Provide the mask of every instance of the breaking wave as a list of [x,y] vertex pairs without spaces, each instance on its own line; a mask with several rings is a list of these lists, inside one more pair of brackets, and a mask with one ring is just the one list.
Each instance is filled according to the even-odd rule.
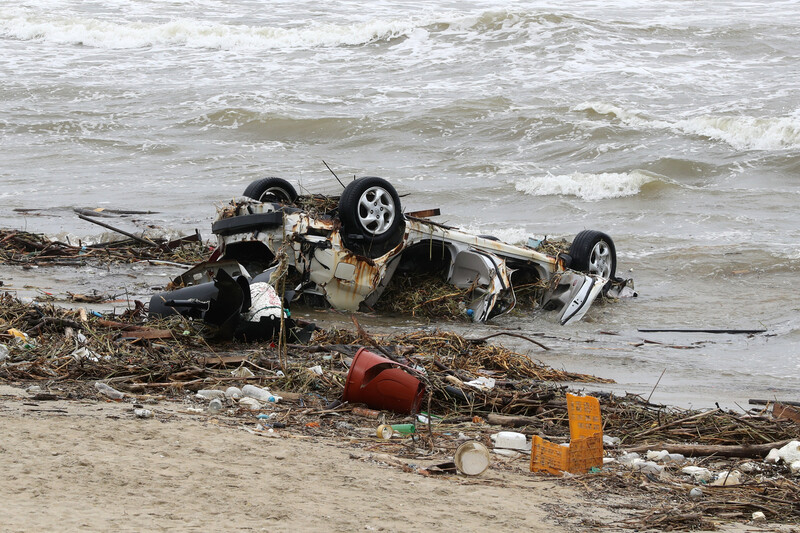
[[186,47],[230,50],[241,49],[304,48],[362,45],[410,35],[418,25],[409,19],[383,20],[374,20],[349,24],[324,24],[299,27],[279,27],[251,26],[205,22],[191,19],[181,19],[160,23],[132,22],[121,23],[89,18],[61,16],[40,16],[29,14],[22,14],[17,16],[0,18],[0,35],[18,40],[39,40],[60,44],[80,45],[106,49],[128,49],[162,45],[177,45]]
[[642,171],[635,170],[628,173],[602,173],[598,174],[580,173],[575,173],[567,175],[550,175],[527,178],[516,183],[516,190],[532,196],[540,196],[561,195],[574,196],[589,201],[632,196],[637,195],[645,184],[660,180],[656,176]]
[[800,148],[800,120],[791,117],[775,118],[757,118],[742,116],[719,117],[709,116],[703,116],[676,123],[676,128],[683,132],[707,137],[725,142],[739,150],[771,150],[794,149]]
[[592,101],[582,103],[572,108],[573,111],[587,112],[590,116],[595,115],[617,120],[626,125],[644,129],[668,129],[685,134],[697,135],[724,142],[738,150],[779,150],[800,148],[800,120],[798,116],[758,118],[745,116],[721,116],[705,115],[673,122],[649,118],[643,111],[626,109],[609,103]]
[[616,119],[624,124],[636,127],[644,127],[659,128],[670,127],[669,123],[648,118],[642,111],[636,110],[628,110],[612,104],[595,101],[584,102],[572,108],[572,111],[586,112],[590,115],[606,116],[612,119]]

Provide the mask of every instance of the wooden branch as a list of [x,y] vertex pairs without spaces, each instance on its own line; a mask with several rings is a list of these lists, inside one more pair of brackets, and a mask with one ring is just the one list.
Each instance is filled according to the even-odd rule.
[[625,450],[629,453],[634,452],[645,452],[649,450],[666,450],[670,453],[678,453],[688,457],[713,455],[721,457],[762,458],[773,448],[780,448],[792,440],[787,438],[787,440],[755,445],[708,445],[674,444],[662,443],[639,446]]
[[490,413],[487,417],[487,422],[490,424],[512,427],[516,427],[532,425],[540,425],[541,421],[536,417],[517,415],[519,416],[512,416],[502,415],[495,413]]
[[651,429],[637,434],[634,436],[637,438],[657,432],[662,430],[666,428],[681,424],[685,422],[697,420],[704,417],[717,413],[721,411],[721,409],[714,409],[714,410],[702,413],[674,421]]
[[496,336],[505,335],[520,338],[528,341],[540,347],[545,350],[549,350],[549,348],[541,343],[528,337],[519,334],[508,332],[501,332],[479,338],[475,339],[467,339],[469,342],[478,344],[482,343],[491,338]]

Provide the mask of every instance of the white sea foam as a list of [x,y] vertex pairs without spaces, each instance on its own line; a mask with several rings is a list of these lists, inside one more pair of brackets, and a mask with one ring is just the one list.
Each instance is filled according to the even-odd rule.
[[672,122],[649,118],[640,110],[628,109],[610,103],[595,101],[587,101],[573,107],[572,111],[589,111],[615,119],[629,126],[645,129],[670,129],[681,133],[697,135],[724,142],[739,150],[776,150],[800,148],[800,118],[796,115],[785,117],[771,117],[759,118],[741,115],[733,116],[723,116],[705,115]]
[[740,150],[775,150],[800,148],[800,120],[791,117],[771,118],[758,118],[743,116],[702,116],[678,122],[675,127],[684,132],[703,136],[723,141]]
[[598,174],[580,173],[575,173],[567,175],[555,175],[549,174],[545,176],[527,178],[515,183],[516,190],[534,196],[566,195],[575,196],[588,201],[631,196],[638,194],[642,186],[658,179],[654,176],[642,171],[635,170],[628,173],[602,173]]
[[347,24],[311,24],[300,27],[286,27],[252,26],[206,22],[192,19],[180,19],[160,23],[132,22],[113,22],[91,18],[18,13],[10,17],[0,15],[0,35],[9,38],[88,46],[106,49],[125,49],[164,45],[228,50],[323,47],[350,45],[358,45],[410,35],[420,25],[409,18],[403,19],[377,19]]
[[465,232],[476,235],[490,235],[497,238],[506,243],[519,244],[525,244],[530,237],[534,236],[530,231],[523,227],[513,227],[505,225],[501,227],[496,225],[488,225],[475,222],[460,228]]

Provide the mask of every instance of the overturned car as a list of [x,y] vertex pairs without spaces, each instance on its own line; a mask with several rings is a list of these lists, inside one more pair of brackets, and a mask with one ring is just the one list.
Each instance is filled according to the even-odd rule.
[[241,196],[220,210],[211,230],[218,238],[218,248],[211,261],[197,266],[177,280],[181,286],[213,281],[221,269],[234,277],[261,277],[274,271],[293,273],[295,282],[290,288],[293,296],[310,295],[323,299],[334,308],[353,311],[374,306],[397,273],[424,274],[437,273],[445,282],[465,291],[464,314],[481,323],[511,310],[516,304],[515,285],[540,284],[543,288],[539,305],[559,312],[559,321],[564,325],[580,319],[601,292],[623,288],[626,283],[616,278],[616,252],[612,239],[600,231],[584,230],[575,237],[566,253],[547,254],[537,249],[536,243],[520,246],[502,242],[491,236],[478,236],[432,221],[428,217],[438,214],[438,210],[404,213],[398,193],[387,180],[377,177],[365,177],[349,182],[339,198],[316,195],[300,196],[290,183],[280,178],[269,177],[252,182]]

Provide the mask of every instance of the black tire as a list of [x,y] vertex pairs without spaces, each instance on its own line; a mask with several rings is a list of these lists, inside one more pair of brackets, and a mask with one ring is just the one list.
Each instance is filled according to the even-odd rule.
[[405,221],[401,209],[401,203],[395,188],[385,179],[377,177],[364,177],[348,184],[340,197],[338,211],[343,227],[343,235],[346,246],[369,257],[380,257],[401,242],[405,227]]
[[263,202],[277,202],[287,204],[292,204],[297,198],[298,194],[294,187],[287,181],[281,178],[273,177],[269,177],[254,181],[248,185],[242,195]]
[[613,241],[607,234],[593,230],[584,230],[577,234],[570,247],[569,254],[572,259],[571,268],[578,271],[593,274],[598,274],[609,279],[614,279],[616,271],[617,260],[615,247]]

